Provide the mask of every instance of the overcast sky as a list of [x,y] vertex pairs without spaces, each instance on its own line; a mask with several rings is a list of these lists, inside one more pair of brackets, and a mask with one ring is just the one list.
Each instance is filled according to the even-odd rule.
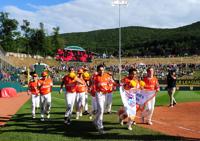
[[[51,33],[53,27],[59,26],[61,34],[62,33],[79,32],[96,30],[100,29],[117,28],[118,26],[118,7],[111,4],[112,0],[5,0],[0,0],[0,11],[5,11],[10,13],[10,17],[18,20],[21,25],[23,19],[26,19],[31,22],[31,26],[35,28],[39,26],[39,22],[43,22],[48,32]],[[121,26],[140,26],[162,28],[172,28],[190,24],[195,22],[200,21],[200,0],[128,0],[128,6],[121,6]]]

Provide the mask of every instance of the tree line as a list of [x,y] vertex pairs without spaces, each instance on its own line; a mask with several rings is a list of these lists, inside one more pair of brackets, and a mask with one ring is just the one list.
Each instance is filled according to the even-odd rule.
[[[170,55],[175,56],[196,55],[200,55],[200,22],[197,22],[190,25],[185,26],[171,29],[161,29],[142,27],[138,27],[134,26],[130,27],[122,27],[121,31],[122,43],[122,56],[126,57],[139,56],[168,56]],[[110,54],[116,56],[118,55],[118,46],[119,48],[118,42],[119,38],[118,37],[118,28],[114,29],[100,30],[95,31],[78,33],[67,33],[62,35],[67,44],[77,44],[95,52],[101,53],[105,53]]]
[[39,23],[39,28],[31,28],[30,26],[30,22],[27,20],[23,20],[23,24],[19,26],[19,22],[15,19],[13,19],[9,18],[9,13],[5,12],[0,12],[0,45],[5,51],[10,52],[27,53],[25,54],[35,55],[48,56],[46,55],[54,56],[57,49],[59,48],[63,48],[64,44],[64,40],[60,37],[59,32],[60,28],[58,27],[53,27],[53,31],[52,35],[48,35],[45,31],[45,28],[43,23]]
[[[49,56],[54,56],[57,49],[60,48],[64,48],[65,46],[72,45],[80,46],[89,51],[101,54],[102,53],[106,53],[114,56],[118,56],[118,47],[119,49],[118,40],[118,28],[114,29],[99,30],[87,32],[73,33],[69,33],[59,34],[60,27],[53,27],[53,32],[50,36],[45,32],[45,28],[43,23],[39,23],[39,28],[35,29],[30,27],[30,22],[27,20],[23,20],[23,24],[19,25],[18,21],[14,19],[9,18],[9,13],[4,12],[0,12],[0,44],[2,48],[6,51],[18,52],[23,53],[32,54],[36,54],[44,56],[51,55]],[[167,56],[171,55],[175,56],[196,55],[200,55],[200,22],[197,22],[190,25],[185,26],[171,29],[163,29],[142,27],[136,26],[126,27],[122,27],[121,31],[122,41],[122,57],[143,56]]]

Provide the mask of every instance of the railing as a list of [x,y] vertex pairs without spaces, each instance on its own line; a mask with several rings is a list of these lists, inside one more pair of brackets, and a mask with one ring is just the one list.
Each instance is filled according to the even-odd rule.
[[[178,79],[176,84],[179,85],[189,85],[200,86],[200,79]],[[167,83],[166,80],[159,80],[159,84],[166,84]]]

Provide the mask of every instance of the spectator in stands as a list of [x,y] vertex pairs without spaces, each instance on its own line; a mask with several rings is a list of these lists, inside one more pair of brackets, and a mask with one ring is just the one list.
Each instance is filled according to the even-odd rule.
[[176,74],[175,70],[170,70],[172,71],[169,71],[167,78],[167,85],[168,93],[170,100],[169,108],[170,107],[174,107],[172,106],[176,105],[176,101],[174,97],[174,94],[176,90]]

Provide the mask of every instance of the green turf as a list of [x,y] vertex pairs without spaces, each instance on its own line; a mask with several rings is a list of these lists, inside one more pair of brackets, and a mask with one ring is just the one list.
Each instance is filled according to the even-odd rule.
[[[177,102],[177,103],[182,102],[196,102],[200,101],[200,91],[176,91],[174,96]],[[169,97],[167,91],[162,91],[158,93],[156,97],[156,106],[165,106],[169,105]]]
[[[124,141],[122,140],[127,140],[131,141],[136,140],[182,140],[183,138],[164,135],[160,133],[156,132],[136,126],[133,127],[133,131],[128,131],[126,126],[120,126],[117,118],[116,114],[104,115],[104,123],[106,134],[104,135],[99,135],[96,130],[88,116],[84,116],[79,120],[73,119],[72,123],[70,126],[66,126],[63,124],[63,120],[65,108],[65,101],[63,95],[59,95],[56,93],[52,93],[52,104],[51,119],[50,121],[40,122],[39,118],[33,120],[30,113],[31,109],[31,102],[29,101],[24,105],[12,119],[11,121],[7,123],[7,126],[0,129],[0,141],[71,141],[75,140],[80,141],[94,140],[103,141],[107,140],[112,141],[119,140]],[[175,96],[178,102],[196,101],[200,101],[200,92],[195,92],[176,92]],[[168,102],[168,96],[166,92],[159,92],[157,96],[157,100],[156,105],[159,106],[166,106]],[[121,104],[120,95],[116,92],[113,97],[113,110],[117,110]],[[73,118],[76,116],[73,114]],[[39,114],[36,115],[39,117]]]

